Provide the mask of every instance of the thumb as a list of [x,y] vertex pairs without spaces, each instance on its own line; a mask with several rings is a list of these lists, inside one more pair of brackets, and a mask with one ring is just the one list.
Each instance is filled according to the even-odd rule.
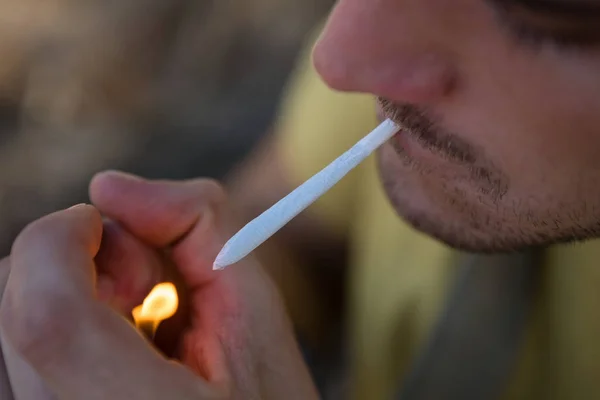
[[139,333],[124,319],[94,298],[94,258],[101,243],[102,223],[99,213],[93,207],[84,205],[52,214],[33,223],[24,230],[15,242],[11,255],[11,271],[0,309],[0,327],[4,339],[40,376],[50,389],[59,399],[162,399],[171,396],[178,398],[206,398],[210,388],[198,378],[178,364],[168,362],[152,349]]
[[226,219],[231,217],[226,208],[225,193],[217,183],[207,179],[200,179],[182,182],[166,181],[149,181],[127,174],[115,172],[105,172],[95,176],[90,185],[90,196],[94,204],[106,215],[122,224],[137,237],[156,248],[172,247],[173,259],[189,287],[193,289],[205,284],[221,274],[212,271],[212,265],[217,254],[224,243],[224,230],[228,227]]

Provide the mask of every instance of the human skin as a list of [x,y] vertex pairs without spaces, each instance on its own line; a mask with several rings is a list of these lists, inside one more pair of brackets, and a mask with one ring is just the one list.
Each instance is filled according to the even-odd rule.
[[[499,251],[596,236],[599,229],[600,162],[596,154],[600,139],[595,135],[600,119],[595,110],[600,103],[600,53],[596,46],[599,1],[579,12],[574,3],[565,1],[557,14],[547,8],[550,2],[537,1],[535,8],[507,0],[463,0],[340,0],[315,51],[315,66],[333,89],[371,93],[381,98],[381,113],[405,126],[404,131],[380,150],[381,173],[390,198],[401,215],[418,228],[454,246],[479,251]],[[125,393],[128,398],[164,398],[179,389],[178,398],[247,398],[316,397],[293,341],[278,299],[254,264],[228,270],[214,281],[201,274],[202,286],[189,280],[189,285],[210,298],[216,303],[197,301],[198,324],[184,343],[181,364],[171,365],[138,342],[133,329],[93,298],[89,276],[79,283],[87,292],[58,291],[59,297],[84,294],[86,318],[76,319],[98,327],[98,321],[108,321],[119,329],[97,330],[101,350],[125,370],[104,386],[93,380],[95,354],[89,345],[73,359],[59,358],[60,363],[49,363],[45,356],[61,354],[53,341],[42,341],[44,330],[25,329],[33,325],[42,328],[58,314],[52,290],[26,292],[16,281],[41,263],[35,257],[64,255],[55,266],[89,266],[99,246],[100,215],[86,208],[44,218],[44,230],[27,230],[15,246],[9,265],[11,270],[1,307],[2,341],[11,343],[34,367],[60,399],[117,397]],[[202,255],[207,266],[219,247],[204,237],[193,212],[201,196],[173,205],[184,186],[161,187],[150,196],[131,189],[114,191],[112,200],[95,197],[100,210],[127,227],[133,234],[129,247],[154,251],[172,245],[181,250],[174,261],[184,271]],[[59,231],[67,235],[61,253],[46,245]],[[160,377],[149,387],[126,374],[137,371],[141,378]],[[34,297],[44,306],[41,320],[30,303]],[[138,203],[150,200],[152,212],[140,213]],[[171,209],[183,212],[164,219],[151,219]],[[267,315],[277,315],[274,330],[261,319]],[[88,219],[75,224],[77,235],[69,237],[72,218]],[[201,253],[192,244],[212,244],[211,252]],[[79,344],[86,335],[70,335]],[[17,313],[27,324],[14,324]],[[157,220],[179,226],[175,231]]]
[[598,236],[600,232],[600,93],[600,1],[590,0],[585,3],[569,0],[540,1],[512,0],[341,0],[337,4],[314,51],[315,67],[329,86],[336,90],[372,93],[380,98],[380,116],[392,118],[406,128],[379,151],[381,175],[388,195],[399,214],[415,227],[455,247],[472,251],[504,251]]
[[[231,216],[224,193],[213,181],[201,180],[179,182],[149,181],[128,175],[110,172],[96,176],[91,185],[91,198],[96,206],[82,205],[54,213],[33,222],[16,239],[10,256],[0,263],[0,344],[0,362],[0,382],[9,379],[15,399],[157,399],[313,399],[317,395],[294,338],[293,331],[275,287],[252,257],[223,272],[212,272],[212,263],[230,231]],[[188,288],[189,318],[170,332],[177,350],[173,359],[168,359],[153,348],[125,317],[141,302],[156,283],[163,280],[167,267],[165,260],[176,268]]]

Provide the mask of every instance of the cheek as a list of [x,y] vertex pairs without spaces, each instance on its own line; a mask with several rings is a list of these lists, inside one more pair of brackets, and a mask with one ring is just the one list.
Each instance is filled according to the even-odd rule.
[[494,47],[495,51],[481,50],[473,55],[474,61],[465,63],[464,75],[466,84],[453,100],[443,106],[443,118],[448,128],[481,149],[485,156],[510,176],[513,189],[523,191],[533,185],[566,185],[572,177],[590,169],[597,169],[600,164],[597,150],[600,145],[600,116],[597,111],[600,105],[600,62],[591,57],[585,59],[558,53],[558,51],[536,53],[524,46],[509,46],[498,41]]

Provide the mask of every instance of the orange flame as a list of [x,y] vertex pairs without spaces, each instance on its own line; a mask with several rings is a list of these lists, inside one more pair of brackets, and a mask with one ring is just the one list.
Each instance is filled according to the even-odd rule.
[[132,314],[136,324],[139,328],[143,325],[147,326],[151,324],[152,330],[152,334],[154,334],[160,323],[174,315],[178,307],[178,298],[175,286],[171,282],[157,284],[149,294],[141,305],[133,309]]

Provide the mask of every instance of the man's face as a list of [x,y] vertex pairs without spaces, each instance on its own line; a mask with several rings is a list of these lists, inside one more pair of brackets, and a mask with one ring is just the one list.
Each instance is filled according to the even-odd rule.
[[600,235],[600,0],[339,0],[314,53],[315,65],[325,81],[334,89],[372,93],[379,97],[382,116],[393,118],[407,128],[379,150],[381,174],[388,194],[399,213],[415,227],[456,247],[477,251],[501,251]]

